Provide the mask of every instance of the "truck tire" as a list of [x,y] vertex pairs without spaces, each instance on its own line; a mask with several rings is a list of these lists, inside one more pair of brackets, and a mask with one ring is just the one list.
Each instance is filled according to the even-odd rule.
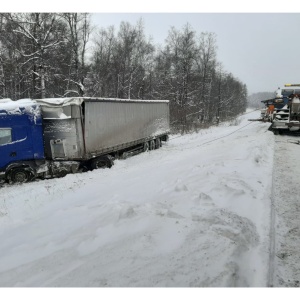
[[162,140],[166,142],[170,141],[169,140],[169,135],[166,135],[162,137]]
[[143,148],[143,152],[147,152],[149,149],[149,143],[147,142],[145,142]]
[[155,144],[154,140],[150,140],[152,141],[149,141],[149,149],[150,151],[155,149]]
[[9,182],[12,183],[24,183],[30,181],[32,177],[32,174],[28,171],[22,168],[15,168],[10,171],[9,178]]
[[91,163],[91,170],[106,168],[110,168],[112,167],[114,163],[113,162],[113,157],[109,155],[105,155],[107,156],[98,157],[92,160]]
[[156,138],[155,141],[155,149],[159,149],[161,146],[161,139],[160,138]]
[[61,178],[65,177],[68,173],[68,171],[64,169],[63,169],[59,171],[56,176],[57,178]]

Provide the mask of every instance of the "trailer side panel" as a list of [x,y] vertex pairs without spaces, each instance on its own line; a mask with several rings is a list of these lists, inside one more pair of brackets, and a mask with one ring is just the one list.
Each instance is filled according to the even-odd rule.
[[85,100],[85,143],[87,155],[102,152],[109,149],[117,148],[118,146],[138,141],[145,140],[169,133],[169,105],[168,101],[146,101],[114,100]]

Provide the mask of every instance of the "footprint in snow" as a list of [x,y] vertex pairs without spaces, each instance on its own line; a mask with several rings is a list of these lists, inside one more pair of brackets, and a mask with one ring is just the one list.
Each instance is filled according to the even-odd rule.
[[212,197],[205,193],[201,192],[200,193],[199,195],[195,195],[194,200],[194,205],[195,203],[198,207],[199,205],[202,206],[214,206],[214,203]]
[[130,207],[123,207],[120,212],[119,215],[119,220],[124,219],[132,218],[133,217],[137,215],[137,214],[132,206],[128,206]]
[[177,184],[175,187],[175,191],[178,192],[184,191],[188,191],[188,189],[186,185],[184,184]]

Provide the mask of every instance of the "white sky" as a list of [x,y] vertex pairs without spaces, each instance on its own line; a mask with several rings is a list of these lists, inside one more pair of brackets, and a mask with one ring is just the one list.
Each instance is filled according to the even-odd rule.
[[98,1],[87,0],[79,4],[69,1],[61,1],[55,0],[39,8],[30,1],[20,1],[19,5],[6,4],[0,10],[9,11],[45,11],[58,12],[63,11],[74,12],[78,11],[95,13],[92,22],[100,28],[115,25],[117,30],[121,21],[127,21],[134,24],[142,17],[144,21],[146,35],[153,37],[153,42],[163,44],[171,25],[180,30],[187,22],[191,25],[193,29],[199,33],[205,31],[213,32],[217,34],[218,60],[223,63],[224,68],[247,85],[249,93],[268,91],[272,92],[285,83],[300,83],[299,68],[299,50],[300,8],[299,1],[293,0],[288,1],[289,5],[282,1],[261,1],[257,0],[247,1],[227,0],[229,1],[215,0],[194,2],[190,0],[180,1],[172,1],[152,0],[151,2],[130,0]]

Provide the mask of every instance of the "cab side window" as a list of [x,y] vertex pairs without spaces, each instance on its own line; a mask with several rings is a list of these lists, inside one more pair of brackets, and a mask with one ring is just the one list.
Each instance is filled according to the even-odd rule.
[[3,145],[8,144],[12,142],[12,138],[11,129],[9,128],[0,128],[0,146]]

